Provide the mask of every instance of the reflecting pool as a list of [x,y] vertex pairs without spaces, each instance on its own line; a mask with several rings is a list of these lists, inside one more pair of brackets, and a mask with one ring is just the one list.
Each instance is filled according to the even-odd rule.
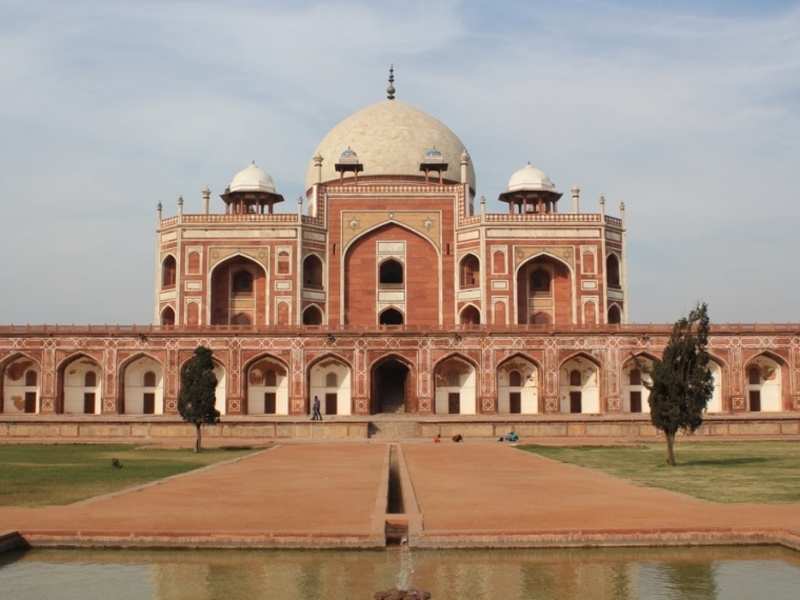
[[374,592],[396,586],[421,588],[432,592],[434,600],[531,599],[553,600],[574,599],[690,599],[795,599],[800,597],[800,554],[777,547],[721,547],[711,548],[566,550],[434,550],[338,551],[142,550],[38,550],[0,555],[0,597],[16,600],[62,599],[67,600],[209,600],[268,599],[307,600],[319,598],[355,600],[372,598]]

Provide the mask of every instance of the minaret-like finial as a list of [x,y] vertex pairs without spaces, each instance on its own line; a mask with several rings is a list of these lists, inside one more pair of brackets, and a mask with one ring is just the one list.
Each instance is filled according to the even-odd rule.
[[393,65],[390,65],[388,81],[389,83],[386,89],[387,95],[387,99],[391,100],[395,99],[396,90],[394,86],[394,70]]

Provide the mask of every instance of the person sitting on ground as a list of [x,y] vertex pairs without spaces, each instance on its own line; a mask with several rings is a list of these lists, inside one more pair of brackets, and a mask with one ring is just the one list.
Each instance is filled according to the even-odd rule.
[[499,438],[498,441],[503,442],[510,442],[514,443],[519,441],[519,436],[516,432],[512,430]]
[[458,443],[463,441],[463,437],[461,434],[457,434],[452,437],[452,441]]

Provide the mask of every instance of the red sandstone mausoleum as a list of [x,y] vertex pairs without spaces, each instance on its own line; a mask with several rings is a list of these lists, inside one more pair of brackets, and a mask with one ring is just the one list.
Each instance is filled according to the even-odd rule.
[[[671,326],[629,324],[624,204],[616,217],[606,213],[606,201],[601,197],[599,214],[581,211],[579,189],[573,186],[566,197],[542,171],[529,164],[514,172],[499,199],[509,210],[498,214],[487,212],[485,199],[476,197],[476,177],[469,154],[457,136],[440,121],[394,98],[391,81],[387,99],[358,111],[334,127],[322,140],[307,165],[305,197],[288,209],[272,178],[254,163],[235,175],[213,210],[209,189],[203,190],[201,213],[186,213],[181,199],[175,216],[163,217],[160,205],[156,224],[153,326],[0,326],[0,412],[17,420],[52,415],[174,416],[182,366],[200,343],[213,349],[218,379],[217,402],[221,414],[265,418],[308,414],[310,400],[318,395],[325,415],[417,414],[422,415],[528,415],[533,420],[544,414],[580,413],[586,416],[648,412],[647,392],[637,363],[660,355]],[[709,414],[800,411],[800,325],[714,325],[710,345],[715,388]]]

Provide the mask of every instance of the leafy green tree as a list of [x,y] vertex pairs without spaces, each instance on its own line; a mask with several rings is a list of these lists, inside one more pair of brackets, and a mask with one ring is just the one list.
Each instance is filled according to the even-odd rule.
[[664,434],[667,442],[667,463],[672,466],[676,464],[674,446],[676,433],[680,430],[694,432],[702,423],[704,410],[713,393],[713,377],[708,367],[709,357],[707,350],[709,330],[708,304],[700,303],[685,317],[676,322],[662,358],[653,362],[652,368],[647,369],[651,379],[646,385],[650,392],[649,398],[651,423]]
[[215,409],[215,392],[217,384],[217,378],[213,371],[212,350],[203,346],[199,346],[194,350],[194,355],[185,365],[181,374],[181,388],[178,403],[178,410],[184,421],[194,423],[196,430],[195,452],[199,452],[201,448],[201,429],[203,424],[215,424],[219,422],[220,413]]

